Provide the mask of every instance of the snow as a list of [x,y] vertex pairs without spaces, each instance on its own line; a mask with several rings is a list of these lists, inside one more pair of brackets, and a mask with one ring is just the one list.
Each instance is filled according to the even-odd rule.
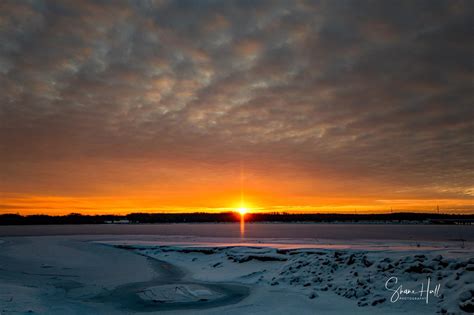
[[[332,240],[291,239],[248,239],[243,242],[238,239],[140,236],[81,236],[3,237],[0,254],[0,314],[128,314],[132,313],[199,314],[269,314],[360,314],[424,314],[474,312],[474,261],[471,242],[467,242],[462,249],[458,243],[420,243],[394,241],[381,243],[370,241],[345,242]],[[403,301],[391,302],[392,293],[384,287],[389,277],[395,277],[404,288],[412,288],[429,277],[433,287],[440,283],[440,296],[431,296],[428,304],[423,301]]]
[[154,272],[147,261],[139,256],[127,251],[117,250],[108,246],[93,244],[78,239],[61,237],[17,237],[9,239],[2,245],[0,253],[0,315],[25,313],[48,314],[102,314],[110,312],[110,307],[88,303],[83,303],[83,299],[102,293],[124,284],[137,281],[145,281],[154,277]]
[[[127,240],[127,245],[143,255],[166,261],[188,270],[195,280],[210,282],[234,282],[246,284],[258,288],[260,293],[265,296],[280,291],[289,292],[306,297],[314,310],[323,310],[323,301],[334,301],[333,309],[344,313],[352,309],[373,313],[401,313],[405,312],[428,313],[442,312],[457,314],[461,309],[469,310],[472,305],[474,286],[474,272],[474,260],[469,249],[441,249],[438,244],[436,252],[422,247],[411,248],[401,244],[392,244],[382,250],[360,250],[349,246],[344,249],[311,248],[307,245],[300,248],[294,244],[290,247],[277,244],[254,244],[250,247],[245,245],[200,244],[173,244],[169,242],[159,245],[150,242],[133,245]],[[399,282],[407,286],[414,286],[430,277],[432,282],[441,284],[443,294],[440,298],[432,296],[429,304],[418,302],[390,302],[391,293],[383,286],[391,276],[396,276]],[[349,309],[340,308],[344,301]],[[120,241],[112,241],[116,246]],[[373,249],[373,244],[367,246]]]

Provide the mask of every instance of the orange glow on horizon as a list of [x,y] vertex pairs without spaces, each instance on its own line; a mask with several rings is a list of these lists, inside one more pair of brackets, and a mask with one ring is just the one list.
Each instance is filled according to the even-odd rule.
[[[3,208],[0,213],[18,213],[24,215],[38,214],[61,215],[72,213],[77,213],[93,215],[98,214],[127,214],[135,212],[163,213],[208,212],[212,213],[221,212],[236,212],[241,216],[249,213],[274,212],[301,213],[383,213],[411,211],[416,212],[437,212],[437,204],[441,213],[473,213],[472,201],[466,200],[445,199],[441,200],[419,200],[415,199],[401,200],[378,200],[374,201],[365,199],[328,199],[324,200],[318,199],[292,203],[290,198],[284,205],[282,197],[280,201],[274,198],[277,202],[281,201],[282,205],[270,201],[265,198],[252,197],[252,206],[248,203],[242,204],[238,203],[232,207],[226,206],[225,195],[214,198],[215,202],[206,205],[205,200],[196,200],[181,198],[184,204],[180,205],[171,200],[164,202],[161,198],[116,196],[99,197],[95,196],[91,197],[56,196],[4,195],[2,199]],[[212,201],[212,196],[205,198]]]
[[[310,191],[304,189],[309,184],[298,178],[289,181],[277,174],[272,177],[261,177],[246,173],[245,188],[237,173],[223,173],[222,178],[208,178],[206,182],[195,178],[205,178],[198,168],[186,176],[177,176],[177,181],[162,183],[151,181],[144,183],[139,176],[129,178],[127,185],[119,186],[119,178],[111,183],[94,183],[104,189],[96,191],[91,190],[78,194],[75,190],[90,187],[85,180],[79,182],[79,188],[62,185],[66,188],[62,195],[48,194],[47,190],[39,192],[11,193],[2,192],[0,196],[0,213],[18,213],[24,215],[38,214],[61,215],[76,213],[93,215],[98,214],[115,214],[122,215],[136,212],[165,213],[205,212],[214,213],[220,212],[257,213],[262,212],[313,213],[363,213],[418,212],[436,212],[438,204],[441,213],[474,213],[474,206],[471,199],[451,199],[412,195],[397,196],[389,192],[381,191],[377,194],[368,195],[352,191],[328,190],[315,185]],[[140,174],[146,177],[146,167]],[[68,179],[69,183],[78,183],[73,179]],[[122,182],[127,180],[121,178]]]
[[[390,187],[386,188],[373,181],[344,186],[343,181],[327,179],[322,176],[318,179],[310,178],[303,174],[289,174],[283,169],[279,172],[258,172],[247,164],[245,172],[237,165],[215,166],[212,170],[177,159],[172,161],[160,161],[160,167],[155,166],[156,161],[136,161],[126,164],[96,160],[83,164],[71,164],[65,163],[50,165],[45,162],[42,167],[60,172],[58,176],[50,177],[48,181],[40,181],[35,179],[41,175],[34,173],[29,180],[30,186],[23,189],[13,182],[9,182],[9,189],[0,190],[0,213],[65,215],[73,212],[92,215],[99,214],[125,214],[137,212],[161,213],[208,212],[240,212],[238,208],[246,208],[246,213],[271,212],[304,213],[385,213],[406,211],[425,212],[435,212],[438,205],[441,213],[474,213],[472,198],[459,199],[443,197],[443,192],[421,191],[396,192]],[[474,195],[474,190],[470,190],[469,194]],[[93,174],[106,174],[99,177]]]

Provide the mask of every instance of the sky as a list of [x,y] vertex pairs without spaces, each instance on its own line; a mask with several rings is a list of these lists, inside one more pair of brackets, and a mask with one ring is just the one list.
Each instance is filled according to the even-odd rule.
[[4,1],[0,2],[0,213],[95,214],[99,213],[225,211],[239,207],[242,200],[251,211],[318,212],[433,211],[438,204],[442,212],[474,213],[474,79],[473,75],[474,1],[277,1],[248,0],[230,1]]

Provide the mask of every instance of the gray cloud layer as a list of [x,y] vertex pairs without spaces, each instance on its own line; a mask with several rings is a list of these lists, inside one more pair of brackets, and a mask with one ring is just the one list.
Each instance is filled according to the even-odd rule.
[[244,161],[248,167],[264,173],[276,167],[289,174],[301,174],[310,178],[323,174],[356,183],[358,178],[369,177],[395,191],[417,190],[444,197],[471,198],[474,194],[474,133],[473,56],[474,1],[245,1],[2,1],[0,9],[0,160],[5,177],[2,189],[9,192],[8,180],[22,178],[31,170],[40,168],[44,160],[73,161],[101,157],[118,161],[133,159],[179,160],[214,165],[230,165]]

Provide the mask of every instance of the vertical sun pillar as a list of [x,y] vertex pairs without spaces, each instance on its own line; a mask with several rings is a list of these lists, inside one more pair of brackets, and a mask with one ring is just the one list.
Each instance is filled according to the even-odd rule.
[[242,239],[245,237],[245,212],[240,212],[240,235]]

